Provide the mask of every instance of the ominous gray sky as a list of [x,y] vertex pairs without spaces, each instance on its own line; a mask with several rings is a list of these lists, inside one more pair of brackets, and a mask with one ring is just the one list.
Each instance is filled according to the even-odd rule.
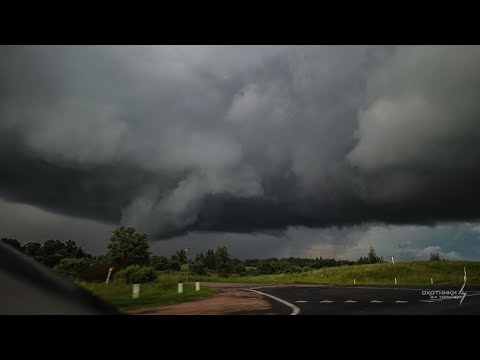
[[0,235],[15,237],[22,241],[42,241],[50,237],[75,240],[95,252],[103,252],[109,230],[122,223],[150,233],[154,248],[167,254],[188,243],[191,248],[199,248],[227,244],[237,256],[316,256],[357,257],[374,242],[386,253],[401,252],[406,259],[428,253],[433,248],[451,258],[480,257],[477,223],[480,213],[480,169],[480,46],[1,46],[0,55]]

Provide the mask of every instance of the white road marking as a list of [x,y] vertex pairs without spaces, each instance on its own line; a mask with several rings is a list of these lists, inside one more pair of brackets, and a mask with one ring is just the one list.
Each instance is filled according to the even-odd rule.
[[294,302],[298,303],[306,303],[309,301],[301,300],[298,300]]
[[292,310],[291,314],[289,315],[298,315],[300,312],[300,308],[284,300],[269,294],[263,293],[263,292],[251,289],[245,289],[243,290],[254,292],[271,298],[291,308]]
[[369,302],[371,303],[383,303],[383,301],[376,300],[372,300],[372,301]]
[[435,301],[431,300],[419,300],[421,302],[428,303],[432,303]]
[[324,301],[320,301],[320,303],[332,303],[335,301],[327,300],[322,300]]
[[352,300],[349,300],[345,301],[345,303],[356,303],[359,301]]
[[408,303],[408,301],[397,300],[397,301],[394,302],[396,303]]

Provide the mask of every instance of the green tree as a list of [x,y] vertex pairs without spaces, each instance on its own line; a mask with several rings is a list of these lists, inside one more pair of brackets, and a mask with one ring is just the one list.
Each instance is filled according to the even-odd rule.
[[194,260],[197,261],[199,261],[203,263],[203,262],[205,258],[204,253],[203,255],[203,251],[201,252],[196,254],[196,256]]
[[187,253],[185,249],[179,249],[175,254],[177,258],[176,260],[181,264],[186,264],[188,262]]
[[257,268],[258,272],[263,275],[274,274],[276,273],[276,270],[274,266],[267,260],[264,260],[260,262]]
[[215,254],[213,250],[212,249],[208,249],[206,253],[204,258],[203,263],[206,269],[210,270],[214,270],[216,269],[215,258]]
[[18,250],[22,251],[22,247],[20,243],[15,239],[7,238],[2,238],[1,241],[6,244],[15,248]]
[[202,261],[198,260],[192,260],[188,265],[188,269],[190,273],[198,275],[202,275],[206,274],[206,269]]
[[221,276],[226,277],[233,273],[233,266],[230,255],[226,247],[222,246],[223,247],[217,247],[214,254],[215,258],[215,269],[219,274]]
[[367,258],[365,257],[360,257],[357,262],[358,265],[367,264],[368,262]]
[[246,269],[243,265],[239,264],[233,266],[233,273],[238,274],[241,276],[247,275],[246,274]]
[[33,257],[39,256],[41,251],[42,245],[39,243],[28,243],[22,246],[22,251],[27,255]]
[[431,255],[430,260],[433,261],[439,261],[440,259],[439,253],[438,252],[436,253],[431,253]]
[[176,260],[169,260],[166,269],[169,270],[180,271],[181,269],[181,264]]
[[115,274],[115,279],[119,279],[123,280],[127,283],[145,283],[153,281],[157,278],[158,275],[156,271],[153,267],[148,267],[136,265],[131,265],[120,271]]
[[218,271],[226,266],[231,262],[231,258],[226,247],[222,246],[223,247],[217,247],[216,251],[215,252],[215,269]]
[[60,240],[48,239],[41,247],[39,244],[33,243],[26,244],[22,249],[26,254],[34,257],[39,262],[47,266],[52,268],[59,264],[62,259],[71,258],[93,258],[90,254],[85,253],[82,249],[77,246],[74,241],[69,240],[64,243]]
[[163,256],[152,256],[150,260],[150,266],[154,268],[158,271],[162,271],[167,269],[168,263],[169,261],[167,257]]
[[131,265],[145,265],[149,263],[150,257],[149,244],[148,246],[147,234],[138,232],[132,227],[121,226],[113,231],[107,248],[108,248],[107,256],[110,260],[112,264],[119,268],[124,268]]
[[60,262],[64,258],[68,258],[65,253],[64,248],[65,250],[65,244],[58,240],[50,239],[45,242],[41,248],[40,252],[35,257],[36,260],[49,267],[52,268]]
[[384,262],[383,258],[378,257],[373,247],[374,246],[371,246],[368,254],[366,259],[366,263],[371,264],[379,263]]
[[65,242],[64,249],[64,254],[66,258],[93,258],[91,255],[86,253],[83,249],[78,246],[77,246],[75,242],[71,240],[67,240],[69,241]]
[[376,262],[377,258],[376,252],[375,251],[373,247],[371,245],[369,252],[367,256],[368,262],[368,263],[372,264]]
[[95,260],[90,258],[65,258],[60,261],[53,269],[55,271],[61,274],[70,278],[76,279],[80,279],[85,280],[84,276],[83,278],[84,273],[88,271],[91,265],[95,263]]

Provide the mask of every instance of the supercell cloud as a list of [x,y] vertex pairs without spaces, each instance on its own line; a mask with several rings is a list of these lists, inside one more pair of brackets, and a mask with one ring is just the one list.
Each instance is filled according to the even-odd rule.
[[293,227],[311,228],[376,223],[428,225],[448,221],[476,221],[480,216],[480,46],[39,46],[4,46],[0,47],[0,196],[7,200],[33,205],[52,212],[114,224],[129,224],[163,239],[195,230],[222,232],[265,232]]

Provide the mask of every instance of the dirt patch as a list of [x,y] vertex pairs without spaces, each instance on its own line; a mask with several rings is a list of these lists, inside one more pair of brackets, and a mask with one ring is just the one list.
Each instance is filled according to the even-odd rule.
[[127,311],[128,314],[145,315],[224,315],[247,314],[268,314],[272,309],[271,302],[261,295],[256,293],[244,290],[245,287],[234,286],[231,288],[221,288],[218,293],[210,297],[173,305],[140,309]]
[[128,314],[143,315],[261,315],[273,315],[277,314],[286,315],[290,314],[291,310],[286,306],[272,299],[257,293],[245,290],[246,289],[252,289],[274,287],[282,287],[323,286],[325,285],[269,284],[235,283],[207,282],[201,285],[218,288],[218,293],[209,297],[195,300],[188,302],[165,306],[145,308],[127,311]]

